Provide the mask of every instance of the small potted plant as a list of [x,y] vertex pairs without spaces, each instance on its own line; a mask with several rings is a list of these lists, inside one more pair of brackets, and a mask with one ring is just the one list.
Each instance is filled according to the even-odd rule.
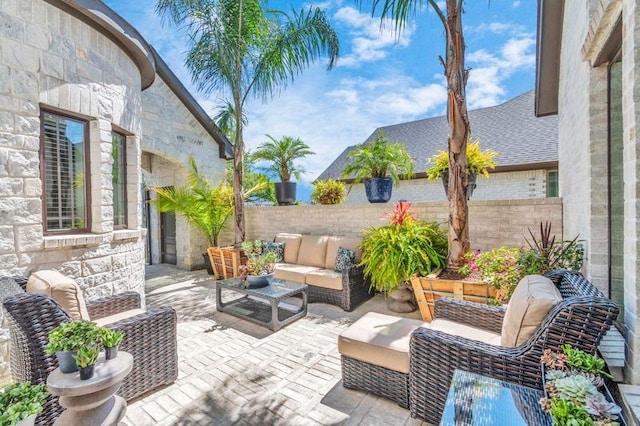
[[51,355],[54,354],[57,356],[60,368],[63,373],[69,373],[77,371],[78,367],[74,361],[73,354],[81,348],[96,344],[101,328],[91,321],[79,320],[81,321],[71,321],[62,323],[50,332],[48,336],[47,353]]
[[91,345],[80,347],[73,356],[75,360],[79,370],[81,380],[87,380],[93,377],[95,365],[98,359],[100,350],[100,346],[96,344],[91,344]]
[[99,341],[105,350],[105,359],[109,360],[117,357],[118,352],[118,348],[123,339],[124,335],[122,332],[102,327],[98,338]]
[[[468,177],[467,198],[470,198],[476,186],[476,179],[477,175],[482,175],[489,178],[489,171],[495,169],[495,158],[498,154],[496,151],[489,149],[482,151],[479,144],[479,140],[477,139],[467,144],[467,166],[469,174]],[[430,166],[426,171],[428,180],[435,180],[442,177],[443,184],[448,198],[448,188],[449,156],[447,151],[440,150],[438,153],[428,159]]]
[[296,182],[291,182],[291,177],[298,179],[305,170],[300,166],[296,165],[294,161],[315,154],[306,143],[299,138],[295,138],[290,136],[284,136],[278,140],[267,134],[269,141],[259,145],[251,155],[251,159],[255,161],[265,161],[271,164],[267,167],[261,169],[276,174],[281,181],[275,184],[275,191],[276,199],[279,205],[291,205],[295,203],[296,199]]
[[0,426],[23,426],[34,425],[36,415],[43,411],[43,406],[49,394],[45,385],[33,385],[29,382],[22,382],[6,386],[0,395]]
[[311,198],[314,202],[325,205],[338,204],[342,203],[346,197],[346,186],[343,181],[329,179],[327,180],[320,180],[313,183],[313,190],[311,196]]
[[277,260],[276,254],[273,252],[264,253],[262,249],[262,243],[259,239],[254,241],[246,241],[242,243],[242,247],[247,257],[247,263],[241,267],[241,279],[245,280],[247,287],[252,288],[258,288],[267,286],[272,278]]
[[380,130],[375,140],[361,145],[351,151],[347,157],[349,162],[343,170],[343,177],[352,178],[356,184],[364,180],[365,189],[368,201],[372,203],[381,203],[389,201],[392,193],[393,183],[397,183],[401,177],[411,177],[413,173],[413,160],[403,144],[399,142],[391,143]]

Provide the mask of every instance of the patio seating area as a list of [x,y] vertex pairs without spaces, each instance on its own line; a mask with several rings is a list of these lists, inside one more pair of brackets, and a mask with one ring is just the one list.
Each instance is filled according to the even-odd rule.
[[[265,328],[226,314],[216,311],[214,279],[203,271],[184,271],[165,265],[147,266],[146,277],[147,305],[172,305],[178,313],[178,341],[179,375],[175,383],[129,403],[125,423],[138,426],[151,425],[274,425],[421,425],[425,423],[410,418],[410,413],[393,402],[370,394],[342,388],[340,358],[337,347],[338,335],[366,312],[388,313],[385,299],[379,294],[351,312],[345,312],[340,307],[319,303],[308,304],[308,315],[274,333]],[[419,311],[405,316],[419,320]]]

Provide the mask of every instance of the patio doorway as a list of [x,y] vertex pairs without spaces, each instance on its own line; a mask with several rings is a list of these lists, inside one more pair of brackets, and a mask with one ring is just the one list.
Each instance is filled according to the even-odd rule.
[[164,263],[176,265],[177,263],[176,227],[176,220],[175,213],[171,212],[165,212],[160,214],[161,230],[161,262]]

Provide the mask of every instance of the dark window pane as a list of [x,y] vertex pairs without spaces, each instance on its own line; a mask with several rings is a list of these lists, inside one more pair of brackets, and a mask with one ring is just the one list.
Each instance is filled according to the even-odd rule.
[[113,195],[113,205],[114,227],[118,228],[126,227],[127,223],[126,221],[127,213],[126,205],[127,201],[126,196],[126,136],[116,133],[112,133],[112,148],[113,164],[112,173]]

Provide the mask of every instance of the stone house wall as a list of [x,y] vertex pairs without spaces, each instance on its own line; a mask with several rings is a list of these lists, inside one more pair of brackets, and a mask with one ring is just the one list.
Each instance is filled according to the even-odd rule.
[[[512,172],[492,173],[489,178],[482,176],[477,177],[477,186],[473,192],[472,200],[512,199],[537,198],[545,198],[547,194],[547,170],[531,170]],[[391,203],[401,200],[418,201],[445,201],[446,197],[441,180],[431,181],[425,178],[401,181],[393,187]],[[347,185],[348,192],[346,203],[367,203],[364,185],[360,184]]]

